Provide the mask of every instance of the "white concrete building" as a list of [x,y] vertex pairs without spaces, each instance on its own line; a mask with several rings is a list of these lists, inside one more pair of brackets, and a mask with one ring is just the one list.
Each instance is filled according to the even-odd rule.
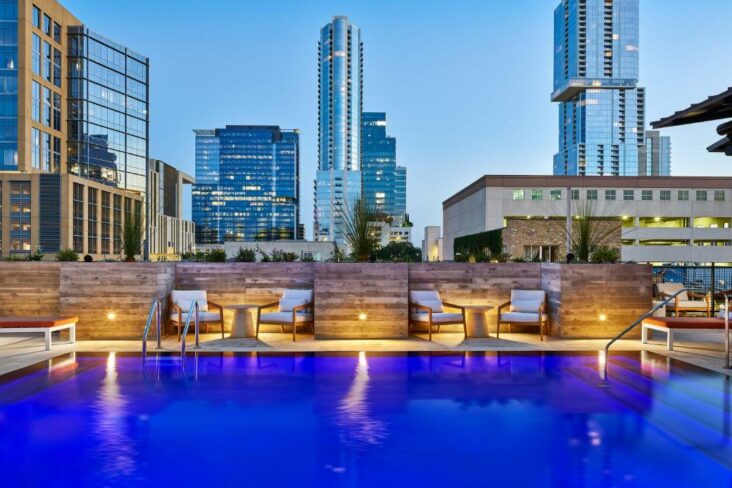
[[163,258],[170,259],[175,259],[183,253],[193,251],[195,246],[195,225],[192,221],[183,219],[183,185],[196,183],[193,177],[160,160],[150,159],[149,164],[148,191],[150,209],[149,250],[151,260]]
[[[454,260],[454,242],[456,238],[503,228],[505,250],[508,244],[514,249],[522,247],[532,253],[543,250],[545,255],[564,257],[562,250],[568,212],[573,216],[589,205],[594,216],[619,221],[622,261],[662,263],[732,263],[732,177],[594,177],[489,175],[481,178],[443,202],[444,260]],[[526,241],[506,243],[505,234],[510,234],[512,239]],[[571,203],[568,210],[568,195]]]
[[441,226],[427,226],[424,230],[424,237],[422,241],[422,257],[424,262],[433,262],[442,260],[442,251],[443,241],[441,235]]

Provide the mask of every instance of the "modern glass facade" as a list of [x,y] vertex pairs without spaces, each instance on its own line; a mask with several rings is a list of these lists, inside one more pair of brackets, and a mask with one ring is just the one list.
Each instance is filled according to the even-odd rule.
[[381,214],[397,222],[403,220],[406,212],[406,168],[397,166],[396,155],[396,139],[387,135],[386,129],[387,125],[385,113],[369,112],[364,112],[362,116],[362,152],[361,156],[362,194],[363,198]]
[[299,222],[299,130],[283,130],[276,126],[230,126],[212,130],[196,130],[195,152],[196,168],[193,190],[193,217],[196,227],[196,243],[201,244],[222,243],[226,241],[239,241],[296,239]]
[[319,45],[319,82],[318,169],[315,185],[315,207],[314,236],[315,240],[343,242],[342,233],[342,213],[351,203],[343,198],[358,198],[361,186],[360,168],[361,136],[361,117],[363,102],[363,47],[359,28],[350,24],[347,17],[334,17],[332,21],[321,29]]
[[18,166],[18,31],[18,0],[0,0],[0,171],[16,170]]
[[82,26],[70,26],[69,30],[68,156],[68,169],[70,173],[114,186],[144,193],[146,189],[148,148],[149,96],[149,59],[110,41]]
[[554,175],[603,175],[626,176],[638,175],[642,164],[639,153],[644,144],[645,90],[637,86],[639,74],[639,0],[563,0],[555,11],[554,91],[551,98],[559,104],[559,150],[554,159]]
[[639,175],[644,176],[670,176],[671,170],[671,144],[670,137],[666,136],[661,136],[659,131],[651,130],[645,131],[645,145],[640,149],[639,164]]

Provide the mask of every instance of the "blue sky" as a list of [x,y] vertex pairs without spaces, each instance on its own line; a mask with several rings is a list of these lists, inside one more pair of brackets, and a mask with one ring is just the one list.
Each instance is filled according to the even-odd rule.
[[[194,174],[194,128],[212,128],[232,124],[272,124],[301,129],[302,218],[310,238],[312,230],[312,184],[317,163],[317,43],[319,30],[334,15],[346,15],[362,29],[365,54],[365,111],[387,111],[389,133],[397,138],[398,163],[408,166],[408,208],[415,224],[414,243],[419,244],[424,225],[442,224],[441,201],[485,173],[550,174],[557,145],[557,107],[548,100],[552,87],[553,11],[559,0],[368,0],[352,1],[310,0],[67,0],[61,2],[92,29],[151,58],[151,155]],[[732,3],[728,0],[641,0],[641,85],[647,88],[647,122],[652,121],[732,86],[732,70],[728,50]],[[714,123],[667,130],[672,139],[672,175],[732,175],[732,159],[707,153],[704,148],[717,139]]]

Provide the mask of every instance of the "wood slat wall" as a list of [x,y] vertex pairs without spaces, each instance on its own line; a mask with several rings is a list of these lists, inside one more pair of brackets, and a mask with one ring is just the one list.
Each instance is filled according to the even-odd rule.
[[[317,339],[402,339],[408,337],[408,288],[409,268],[407,264],[381,264],[319,263],[315,268],[315,335]],[[366,314],[366,320],[358,320],[361,313]]]
[[0,262],[0,316],[31,316],[54,315],[59,314],[59,305],[60,275],[61,263],[25,262]]

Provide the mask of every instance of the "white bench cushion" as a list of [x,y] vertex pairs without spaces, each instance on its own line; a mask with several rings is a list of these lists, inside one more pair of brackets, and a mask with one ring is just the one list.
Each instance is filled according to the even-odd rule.
[[[514,322],[518,323],[523,322],[539,322],[539,313],[509,312],[506,313],[501,313],[500,317],[501,321],[506,322]],[[547,314],[542,314],[543,319],[546,320],[547,318]]]
[[[211,322],[220,320],[220,316],[219,312],[214,312],[204,311],[206,312],[199,311],[199,322]],[[170,313],[170,320],[177,322],[178,320],[178,313]],[[184,324],[187,320],[188,312],[186,311],[182,313],[182,320]],[[191,320],[191,324],[195,319],[195,311]]]
[[[289,312],[273,312],[269,313],[261,314],[260,319],[260,323],[292,323],[293,315],[291,311]],[[312,321],[313,319],[313,313],[301,313],[299,312],[295,314],[297,322]]]
[[171,301],[185,311],[188,311],[194,299],[198,299],[199,311],[203,312],[208,311],[207,294],[205,290],[173,290],[171,293]]
[[[461,323],[463,319],[462,313],[436,313],[432,312],[432,321],[434,324],[447,323]],[[427,323],[429,320],[429,315],[426,311],[421,313],[412,313],[411,316],[412,320]]]

